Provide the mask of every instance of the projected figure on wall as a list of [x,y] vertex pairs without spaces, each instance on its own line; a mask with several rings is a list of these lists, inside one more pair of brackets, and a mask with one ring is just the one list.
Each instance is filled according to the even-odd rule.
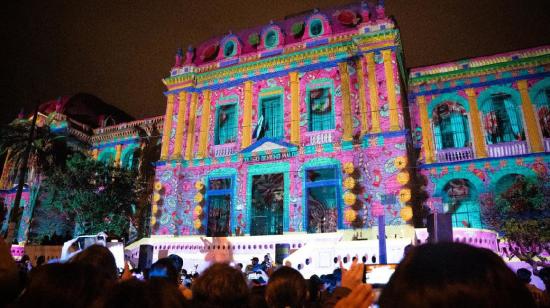
[[271,235],[283,233],[283,215],[284,193],[284,177],[282,173],[270,174],[253,176],[252,185],[252,198],[251,221],[251,226],[250,235]]

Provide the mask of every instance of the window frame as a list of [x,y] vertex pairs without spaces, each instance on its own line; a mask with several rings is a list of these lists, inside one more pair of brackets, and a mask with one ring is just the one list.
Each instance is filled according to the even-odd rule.
[[[307,132],[332,131],[336,129],[336,123],[334,95],[335,94],[334,83],[331,79],[319,79],[314,81],[313,81],[306,86],[306,94],[307,116]],[[311,96],[311,92],[320,89],[328,89],[328,94],[330,97],[330,115],[331,123],[330,128],[324,129],[313,129],[312,124]]]
[[[206,223],[205,235],[208,231],[209,221],[210,203],[211,197],[222,196],[228,195],[230,200],[229,204],[228,223],[228,233],[224,236],[228,236],[232,234],[233,220],[233,210],[235,202],[235,175],[226,175],[224,176],[220,175],[218,176],[208,176],[205,187],[205,201],[206,213],[205,217]],[[210,189],[210,182],[213,180],[219,180],[222,179],[229,179],[230,183],[229,188],[221,189]],[[207,236],[213,236],[212,234]]]
[[[217,104],[216,109],[215,121],[214,132],[214,146],[217,146],[236,143],[238,138],[238,120],[239,116],[238,107],[238,102],[236,99],[232,99],[232,100]],[[232,105],[234,109],[235,120],[234,118],[234,136],[232,137],[233,141],[227,142],[220,142],[220,136],[219,117],[221,109]]]
[[[342,194],[342,184],[340,170],[340,166],[335,163],[305,167],[303,173],[303,198],[302,196],[304,207],[304,224],[306,233],[310,233],[309,209],[308,200],[308,189],[312,188],[329,187],[334,187],[335,189],[336,210],[337,214],[336,228],[337,230],[342,228],[342,224],[343,218],[341,194]],[[329,168],[334,170],[334,178],[332,179],[322,180],[313,182],[308,180],[308,171],[312,171],[324,169],[329,169]]]
[[[283,139],[285,138],[285,130],[284,126],[285,126],[284,103],[284,96],[281,92],[277,94],[262,95],[259,97],[258,108],[258,114],[257,121],[259,121],[260,116],[264,115],[264,123],[266,123],[266,118],[263,112],[265,101],[275,98],[278,98],[279,109],[280,113],[280,122],[278,126],[280,131],[277,133],[281,134],[277,136],[266,136],[264,132],[264,138]],[[271,111],[275,108],[270,108]]]

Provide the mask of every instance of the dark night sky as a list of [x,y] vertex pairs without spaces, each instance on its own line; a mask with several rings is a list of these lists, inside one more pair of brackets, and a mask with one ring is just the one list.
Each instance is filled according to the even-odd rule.
[[[38,1],[12,1],[2,6],[1,29],[7,31],[2,46],[6,55],[2,57],[2,79],[0,97],[0,123],[4,123],[16,116],[22,105],[30,111],[33,99],[47,100],[62,95],[89,92],[139,118],[160,115],[165,109],[164,87],[160,79],[167,76],[173,62],[176,49],[191,44],[196,45],[202,41],[229,31],[267,24],[270,19],[280,19],[287,15],[317,7],[321,9],[350,3],[350,0],[280,0],[276,1],[246,0],[241,1],[215,0],[206,1],[146,0],[121,1],[85,0],[78,1],[44,0]],[[537,46],[550,43],[550,7],[548,0],[469,0],[457,1],[386,0],[386,11],[396,19],[400,28],[407,67],[421,66],[459,59]]]

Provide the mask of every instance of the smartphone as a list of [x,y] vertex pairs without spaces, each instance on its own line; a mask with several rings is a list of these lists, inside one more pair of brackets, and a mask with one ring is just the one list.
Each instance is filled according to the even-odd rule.
[[369,284],[373,285],[373,288],[383,288],[389,281],[392,275],[395,271],[397,264],[376,264],[372,265],[366,265],[364,269],[364,281]]

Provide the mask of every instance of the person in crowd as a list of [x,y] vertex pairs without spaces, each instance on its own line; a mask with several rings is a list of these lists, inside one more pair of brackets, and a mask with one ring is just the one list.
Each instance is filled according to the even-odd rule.
[[247,265],[246,269],[245,270],[246,273],[253,272],[261,269],[261,267],[259,263],[259,259],[257,257],[253,257],[251,260],[251,264]]
[[237,308],[246,307],[248,303],[249,291],[245,280],[241,272],[226,264],[214,264],[208,268],[193,282],[192,289],[194,306],[212,308],[233,307]]
[[282,267],[273,272],[269,279],[265,293],[265,297],[268,307],[275,308],[286,308],[284,307],[300,308],[304,307],[308,298],[308,291],[306,281],[298,271],[289,267]]
[[235,263],[235,268],[241,272],[243,271],[243,264],[241,263],[237,263],[236,265]]
[[323,287],[324,284],[320,277],[316,275],[312,275],[309,280],[307,280],[309,299],[309,307],[320,307],[323,299],[322,295]]
[[42,266],[45,262],[45,256],[42,255],[38,256],[38,257],[36,261],[36,267],[38,267]]
[[180,271],[178,271],[176,266],[179,266],[179,261],[177,258],[181,259],[181,267],[183,264],[183,260],[179,257],[176,258],[172,257],[168,257],[166,258],[162,258],[158,260],[151,267],[149,271],[149,280],[155,281],[158,280],[162,280],[167,282],[177,287],[185,298],[190,300],[192,297],[192,291],[182,284],[181,278]]
[[0,292],[3,294],[0,297],[0,307],[4,307],[9,305],[15,300],[22,290],[24,286],[19,279],[19,274],[18,267],[15,261],[11,255],[10,248],[5,242],[3,238],[0,235]]
[[545,267],[539,271],[539,276],[543,282],[545,286],[545,292],[549,298],[550,296],[550,267]]
[[101,274],[113,283],[118,279],[118,271],[115,259],[113,255],[109,249],[103,246],[99,245],[92,245],[87,248],[72,257],[69,261],[71,263],[86,264],[91,266],[95,268],[97,272]]
[[183,266],[183,259],[179,256],[175,254],[170,254],[167,258],[171,260],[173,263],[176,270],[179,274],[181,274]]
[[168,258],[162,258],[153,263],[149,271],[148,279],[161,279],[166,281],[176,286],[180,283],[179,278],[176,267],[174,266],[174,262]]
[[344,268],[342,262],[340,262],[340,267],[341,279],[339,284],[327,298],[322,305],[325,307],[335,307],[339,308],[352,307],[362,307],[366,308],[371,306],[375,299],[375,293],[370,285],[363,283],[364,271],[364,263],[358,263],[358,259],[354,259],[348,271]]
[[271,260],[270,255],[268,252],[264,257],[264,259],[261,264],[260,267],[263,271],[267,273],[270,272],[273,265]]
[[137,307],[150,308],[177,308],[190,306],[181,293],[174,285],[167,281],[162,280],[150,281],[141,281],[133,278],[132,280],[124,281],[113,287],[106,295],[101,306],[105,308],[133,308]]
[[532,274],[527,268],[521,268],[516,271],[517,278],[527,287],[534,299],[537,307],[550,307],[550,301],[545,293],[534,285],[530,283]]
[[26,289],[16,305],[17,307],[24,308],[59,307],[93,307],[98,303],[105,290],[105,280],[103,275],[99,272],[97,268],[85,263],[59,263],[57,264],[47,264],[36,269],[31,277]]
[[412,308],[449,307],[534,307],[534,302],[528,291],[515,276],[500,257],[489,250],[475,247],[460,243],[438,243],[421,245],[412,249],[397,267],[389,282],[382,291],[378,303],[381,308],[406,307]]

